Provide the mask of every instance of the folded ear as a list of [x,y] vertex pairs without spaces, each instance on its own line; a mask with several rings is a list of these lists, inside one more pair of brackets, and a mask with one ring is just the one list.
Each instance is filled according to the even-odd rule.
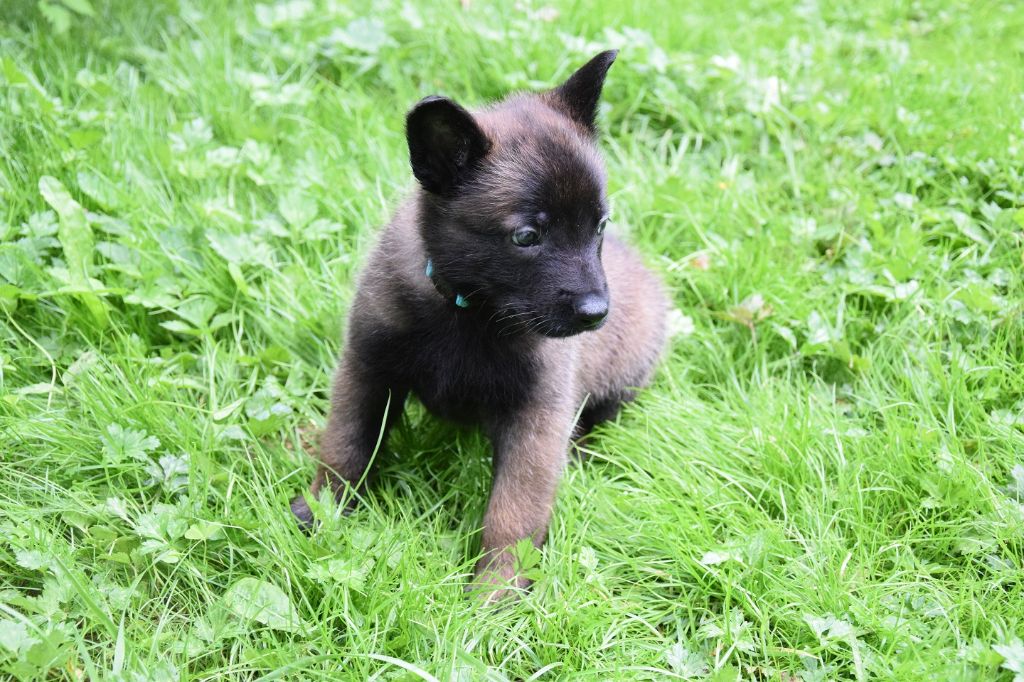
[[431,95],[417,103],[408,113],[406,121],[406,135],[409,148],[411,165],[415,176],[425,190],[440,195],[449,195],[466,179],[473,166],[490,149],[491,143],[468,111],[450,99]]
[[552,93],[562,104],[571,117],[593,134],[596,130],[596,115],[597,107],[607,72],[616,58],[618,50],[608,50],[598,54],[569,77],[566,82],[554,89]]

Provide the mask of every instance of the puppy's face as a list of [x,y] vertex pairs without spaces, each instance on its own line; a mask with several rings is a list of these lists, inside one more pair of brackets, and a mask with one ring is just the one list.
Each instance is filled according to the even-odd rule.
[[407,129],[413,171],[424,189],[421,231],[437,277],[508,332],[538,333],[556,338],[601,327],[609,310],[608,289],[601,262],[601,246],[608,213],[603,165],[595,145],[594,116],[604,77],[616,54],[609,52],[598,55],[557,89],[538,95],[519,95],[474,116],[450,100],[434,97],[423,100],[408,114]]

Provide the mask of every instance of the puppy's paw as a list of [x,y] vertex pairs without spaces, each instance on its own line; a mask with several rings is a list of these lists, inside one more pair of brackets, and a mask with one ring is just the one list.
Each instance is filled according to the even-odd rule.
[[482,559],[477,564],[472,582],[466,586],[466,591],[481,599],[486,604],[494,604],[518,599],[522,597],[525,591],[533,581],[518,574],[516,568],[515,560],[506,552],[492,559]]
[[311,530],[314,524],[314,519],[312,511],[302,495],[298,495],[291,501],[290,506],[291,511],[300,529],[306,531]]

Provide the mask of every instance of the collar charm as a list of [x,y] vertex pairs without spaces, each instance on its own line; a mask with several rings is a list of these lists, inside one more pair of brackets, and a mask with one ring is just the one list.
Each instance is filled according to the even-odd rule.
[[434,278],[434,268],[432,259],[427,259],[425,270],[425,274],[432,282],[437,290],[445,297],[450,298],[454,295],[454,304],[460,308],[468,308],[470,304],[467,297],[459,293],[453,292],[447,284],[438,278]]

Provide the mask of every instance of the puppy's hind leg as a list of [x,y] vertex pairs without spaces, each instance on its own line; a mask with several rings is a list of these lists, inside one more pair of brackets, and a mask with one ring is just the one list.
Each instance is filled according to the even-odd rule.
[[624,400],[619,398],[606,398],[598,401],[589,400],[580,414],[573,432],[573,441],[585,442],[586,438],[594,428],[603,422],[613,420],[621,409]]
[[588,453],[583,449],[589,444],[591,432],[600,424],[615,419],[625,403],[635,398],[635,391],[624,391],[618,395],[606,397],[596,400],[590,399],[582,410],[574,428],[572,437],[573,445],[572,451],[576,459],[580,461],[587,459]]
[[[389,429],[401,413],[407,391],[383,384],[355,362],[350,353],[346,353],[335,375],[330,412],[327,425],[321,439],[320,466],[309,492],[315,497],[326,483],[339,501],[348,488],[355,490],[363,480],[378,442],[382,445]],[[291,509],[301,527],[308,528],[313,523],[312,511],[302,495],[293,498]]]

